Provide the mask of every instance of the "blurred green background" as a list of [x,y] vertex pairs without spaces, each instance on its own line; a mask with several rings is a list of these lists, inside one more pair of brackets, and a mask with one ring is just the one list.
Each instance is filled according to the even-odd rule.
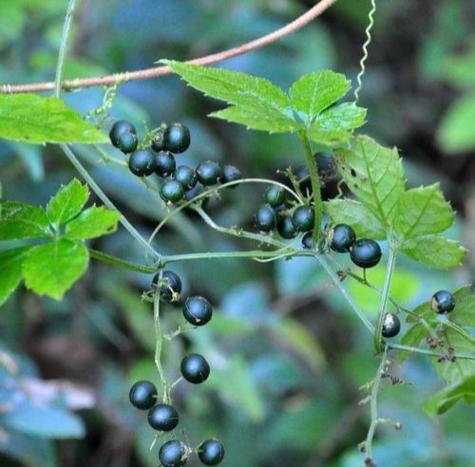
[[[242,260],[201,261],[173,267],[185,283],[185,294],[200,293],[210,298],[217,311],[211,325],[177,339],[165,348],[166,371],[173,380],[185,350],[202,352],[212,364],[212,377],[202,386],[179,385],[175,396],[186,433],[194,445],[208,437],[220,437],[226,446],[225,467],[351,467],[363,464],[355,446],[367,436],[368,408],[357,403],[365,394],[358,388],[372,378],[379,362],[372,355],[371,340],[311,258],[263,264]],[[1,467],[158,466],[157,450],[148,450],[154,435],[142,415],[129,406],[127,395],[131,383],[140,378],[156,379],[152,355],[154,342],[151,307],[140,300],[141,292],[149,288],[151,278],[93,262],[87,274],[60,303],[39,298],[21,289],[0,309],[0,463]],[[369,109],[365,133],[400,149],[411,186],[439,181],[460,215],[452,236],[461,239],[469,249],[474,246],[475,206],[475,3],[461,0],[380,0],[360,104]],[[314,3],[295,0],[83,0],[77,12],[70,54],[65,71],[67,79],[148,67],[161,58],[186,59],[228,48],[271,31],[287,23]],[[182,121],[192,130],[192,147],[179,161],[192,164],[209,157],[239,166],[246,176],[274,178],[276,170],[303,163],[302,153],[297,138],[248,132],[236,126],[205,118],[217,104],[187,88],[175,75],[154,80],[134,82],[121,86],[110,117],[131,119],[143,132],[163,121]],[[381,415],[402,422],[402,432],[389,425],[377,433],[375,456],[381,466],[475,466],[473,429],[474,409],[461,406],[436,420],[425,415],[422,403],[442,386],[424,358],[413,357],[394,371],[408,384],[383,389]],[[347,74],[353,81],[357,73],[369,5],[367,0],[340,0],[325,15],[301,31],[269,47],[225,62],[223,66],[266,77],[285,87],[302,74],[327,67]],[[0,2],[0,83],[52,80],[66,5],[66,0],[20,0]],[[0,142],[0,175],[4,197],[43,205],[61,184],[77,175],[55,146],[42,147]],[[142,233],[149,234],[165,212],[161,204],[134,176],[103,163],[85,147],[77,148],[95,178]],[[428,270],[401,259],[396,275],[392,294],[409,307],[428,299],[437,288],[449,289],[472,280],[473,256],[469,254],[464,267],[451,273]],[[211,231],[193,216],[183,215],[161,234],[154,245],[163,253],[240,249],[247,245]],[[263,192],[244,185],[209,206],[210,213],[219,223],[248,225]],[[141,250],[123,230],[96,243],[95,247],[135,261],[144,261]],[[101,105],[104,89],[96,88],[66,94],[67,102],[84,114]],[[347,282],[350,292],[373,319],[377,298],[366,288]],[[181,313],[171,306],[164,310],[165,327],[174,329]],[[371,282],[382,283],[384,264],[368,272]],[[335,185],[325,187],[326,196],[335,193]]]

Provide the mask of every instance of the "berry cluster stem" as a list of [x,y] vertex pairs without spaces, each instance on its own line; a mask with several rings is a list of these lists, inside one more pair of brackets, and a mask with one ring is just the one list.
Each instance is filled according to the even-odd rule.
[[316,245],[319,240],[323,211],[320,182],[317,167],[313,155],[309,139],[305,131],[301,131],[299,135],[304,148],[305,161],[309,171],[312,189],[313,193],[314,207],[315,220],[313,232],[313,238]]
[[163,403],[169,403],[170,401],[169,386],[167,382],[161,359],[163,339],[163,335],[161,327],[160,314],[160,288],[159,284],[162,278],[162,269],[159,275],[159,280],[155,289],[153,298],[154,322],[156,338],[155,355],[155,363],[162,387],[163,395]]

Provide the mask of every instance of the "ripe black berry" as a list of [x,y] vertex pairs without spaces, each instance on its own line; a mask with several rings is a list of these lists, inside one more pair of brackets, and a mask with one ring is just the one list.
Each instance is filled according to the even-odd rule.
[[183,307],[183,314],[185,319],[190,323],[196,326],[201,326],[207,324],[211,320],[213,311],[211,305],[207,299],[201,296],[193,296],[187,298]]
[[306,249],[315,249],[315,242],[313,236],[313,232],[307,232],[302,238],[302,246]]
[[187,459],[187,455],[186,446],[182,442],[175,440],[171,440],[164,443],[161,447],[159,451],[159,458],[160,462],[163,467],[180,467],[186,464]]
[[451,312],[455,306],[455,300],[453,296],[449,291],[442,290],[435,293],[432,298],[431,303],[431,308],[439,314]]
[[207,186],[216,184],[223,176],[223,171],[221,167],[216,161],[207,160],[200,163],[197,168],[196,171],[199,180],[203,185]]
[[254,219],[256,225],[261,231],[268,232],[274,228],[276,224],[276,215],[274,210],[270,206],[264,205],[259,208],[256,213]]
[[293,239],[297,235],[297,231],[296,231],[291,219],[290,216],[279,216],[278,223],[277,224],[279,234],[285,239]]
[[284,203],[285,199],[285,192],[283,188],[275,185],[273,185],[267,189],[264,196],[266,202],[270,205],[274,207],[276,207]]
[[167,125],[163,123],[162,123],[160,127],[156,133],[153,136],[151,144],[153,150],[157,152],[164,151],[166,150],[164,142],[164,132],[167,127]]
[[320,177],[327,180],[333,178],[337,173],[337,166],[335,160],[331,154],[325,153],[318,153],[314,155],[314,156],[318,171]]
[[[223,183],[227,183],[239,180],[242,178],[242,174],[240,170],[236,167],[232,165],[225,165],[223,168]],[[237,186],[238,185],[234,185],[229,188],[233,188]]]
[[196,174],[194,170],[188,166],[183,165],[176,168],[174,175],[174,179],[179,182],[182,183],[186,190],[190,190],[195,186],[197,182],[197,178]]
[[365,268],[369,268],[377,265],[381,258],[382,253],[379,244],[375,241],[371,239],[358,239],[353,245],[350,255],[351,259],[353,263],[360,267]]
[[292,216],[292,222],[294,226],[297,231],[304,232],[309,231],[313,229],[315,220],[314,219],[314,211],[312,207],[308,206],[298,206],[295,210]]
[[[194,187],[189,190],[185,192],[184,199],[187,201],[191,201],[204,191],[203,187],[201,184],[197,183]],[[209,198],[203,197],[199,199],[201,200],[199,201],[204,202]]]
[[173,153],[178,154],[183,152],[187,150],[190,145],[191,139],[189,129],[185,126],[180,123],[172,123],[166,127],[163,133],[163,142],[165,149]]
[[175,180],[166,180],[162,185],[160,189],[160,197],[166,202],[176,202],[180,201],[183,197],[185,193],[185,189],[183,185],[179,182]]
[[138,140],[135,127],[129,122],[125,121],[117,121],[112,127],[109,134],[110,138],[112,144],[123,152],[125,153],[129,153],[133,152],[137,148]]
[[384,317],[382,331],[382,336],[386,338],[390,338],[395,336],[399,333],[401,325],[400,320],[398,316],[392,313],[387,313]]
[[331,249],[337,252],[343,253],[348,252],[353,245],[356,239],[355,231],[349,226],[345,224],[337,224],[330,232],[329,237],[330,245]]
[[[162,280],[167,282],[160,286],[160,298],[165,301],[170,302],[180,294],[182,289],[182,284],[181,280],[177,274],[172,271],[168,270],[164,270],[162,274]],[[159,280],[159,272],[152,278],[152,288],[156,287]]]
[[155,159],[155,155],[149,148],[144,150],[139,150],[132,153],[129,158],[129,168],[134,175],[141,176],[146,176],[151,175],[154,171],[156,167]]
[[198,454],[199,458],[203,464],[208,465],[216,465],[220,464],[224,457],[225,453],[224,447],[221,442],[215,439],[211,439],[205,441],[201,443],[198,449]]
[[181,365],[181,372],[184,379],[191,383],[196,384],[202,383],[207,380],[210,373],[210,367],[208,363],[204,357],[199,354],[194,353],[187,356],[182,360]]
[[158,431],[163,431],[167,432],[173,430],[177,425],[179,421],[179,416],[176,410],[171,406],[167,404],[158,404],[150,410],[148,414],[148,422],[150,426],[154,429]]
[[176,162],[174,156],[169,152],[161,151],[155,155],[155,159],[156,167],[155,171],[158,175],[162,177],[166,177],[170,175],[175,171],[176,167]]
[[129,399],[132,405],[138,409],[143,410],[149,410],[154,406],[156,402],[157,390],[154,384],[149,381],[137,381],[131,388],[129,394]]

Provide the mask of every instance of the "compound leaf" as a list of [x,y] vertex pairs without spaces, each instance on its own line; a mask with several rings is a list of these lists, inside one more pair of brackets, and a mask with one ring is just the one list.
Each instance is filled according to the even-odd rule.
[[22,276],[22,261],[31,247],[21,247],[0,252],[0,268],[1,272],[0,277],[0,305],[2,305],[9,296],[16,288],[21,280]]
[[120,212],[109,210],[100,205],[100,207],[94,206],[85,210],[77,217],[71,221],[66,226],[66,237],[73,240],[82,240],[96,238],[114,232],[117,228],[117,224],[120,217]]
[[0,240],[11,240],[31,238],[41,238],[48,237],[52,235],[48,218],[45,212],[42,208],[19,202],[7,201],[0,203],[1,210],[0,229]]

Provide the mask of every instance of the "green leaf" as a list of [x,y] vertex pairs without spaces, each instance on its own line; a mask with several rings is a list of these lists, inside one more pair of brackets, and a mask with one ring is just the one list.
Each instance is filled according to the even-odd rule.
[[75,240],[96,238],[114,232],[117,228],[117,224],[120,217],[120,212],[109,210],[102,206],[98,207],[94,206],[85,210],[77,217],[71,221],[66,226],[66,237]]
[[292,106],[298,111],[303,112],[307,117],[307,121],[310,121],[319,114],[346,95],[350,88],[350,81],[342,74],[336,73],[332,71],[325,70],[305,75],[293,84],[289,92]]
[[403,243],[401,247],[401,251],[412,259],[428,266],[440,269],[447,269],[461,265],[466,251],[458,242],[451,240],[439,235],[428,235],[426,236],[420,236],[409,240]]
[[0,277],[0,305],[2,305],[9,296],[16,288],[21,280],[22,276],[22,262],[30,248],[28,247],[24,247],[20,248],[17,248],[4,251],[0,251],[0,268],[1,272]]
[[[427,329],[425,329],[423,325],[419,323],[416,323],[408,329],[404,335],[401,339],[401,344],[408,346],[417,348],[420,347],[422,342],[428,335]],[[408,358],[412,354],[409,352],[401,351],[399,355],[399,361],[401,362]]]
[[349,199],[333,199],[324,203],[325,210],[335,225],[341,223],[350,225],[356,233],[357,237],[370,238],[377,240],[385,239],[386,235],[384,231],[384,227],[379,219],[365,206],[361,203],[357,201]]
[[77,179],[73,179],[67,186],[61,186],[56,195],[51,198],[47,206],[46,211],[50,222],[56,226],[58,226],[67,222],[79,214],[87,201],[89,196],[89,191],[87,186],[80,183]]
[[19,94],[17,95],[0,95],[0,138],[34,144],[55,143],[99,143],[108,141],[107,136],[83,120],[77,112],[67,107],[62,100],[54,97],[44,97],[33,94]]
[[451,106],[443,117],[437,132],[437,139],[439,144],[446,153],[458,153],[471,150],[475,147],[475,135],[472,124],[475,120],[475,92],[463,97],[457,101]]
[[451,226],[454,220],[455,215],[450,205],[445,199],[441,191],[438,183],[428,186],[411,189],[402,194],[399,202],[397,214],[394,225],[397,232],[403,238],[411,238],[422,235],[434,234],[442,232]]
[[0,236],[0,240],[10,240],[32,238],[41,238],[48,237],[52,235],[48,218],[46,214],[42,208],[19,202],[6,201],[1,203]]
[[75,242],[65,239],[60,239],[55,241],[34,247],[30,251],[23,264],[23,271],[26,286],[39,295],[46,295],[61,301],[64,294],[81,276],[87,268],[89,257],[87,248],[81,243]]
[[404,190],[405,182],[400,158],[396,149],[391,149],[381,146],[372,139],[366,136],[359,136],[353,140],[348,149],[341,149],[337,151],[338,161],[343,179],[358,199],[362,203],[375,215],[388,232],[394,218],[397,204]]
[[449,317],[452,320],[456,321],[458,325],[464,326],[475,327],[475,289],[473,285],[469,285],[461,288],[454,292],[454,296],[456,304],[455,308]]

